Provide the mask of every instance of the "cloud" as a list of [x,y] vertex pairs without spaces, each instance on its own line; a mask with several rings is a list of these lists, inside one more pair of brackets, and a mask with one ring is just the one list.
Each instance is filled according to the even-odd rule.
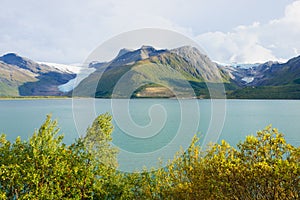
[[162,10],[156,9],[157,4],[148,2],[134,1],[100,1],[96,0],[84,1],[73,1],[69,0],[65,1],[56,0],[48,1],[36,1],[30,0],[25,2],[21,1],[5,0],[1,3],[0,14],[0,21],[1,25],[0,34],[0,44],[1,48],[0,53],[15,52],[33,59],[42,61],[68,63],[73,62],[83,62],[90,52],[103,42],[118,34],[131,30],[148,27],[169,29],[181,32],[188,35],[189,29],[181,27],[167,18],[159,14]]
[[300,42],[297,38],[300,34],[300,1],[296,1],[286,7],[284,15],[282,18],[275,19],[263,24],[256,22],[250,25],[239,26],[229,32],[210,32],[201,34],[196,37],[196,41],[200,43],[207,52],[210,57],[215,60],[221,62],[232,62],[247,63],[264,62],[270,60],[280,60],[282,61],[298,55],[297,54],[300,50]]
[[[192,0],[188,3],[181,0],[170,0],[162,1],[156,0],[148,1],[130,0],[126,1],[118,0],[90,0],[86,1],[74,0],[44,0],[40,1],[30,0],[25,1],[11,0],[2,0],[0,10],[0,53],[15,52],[38,61],[59,62],[63,63],[82,62],[98,45],[114,36],[127,31],[144,28],[162,28],[179,32],[189,37],[195,38],[215,59],[222,58],[221,60],[244,60],[246,56],[254,60],[260,55],[261,59],[277,57],[287,57],[290,51],[299,52],[298,44],[290,48],[291,43],[286,43],[286,48],[279,52],[278,48],[282,48],[282,44],[273,42],[275,36],[269,37],[267,30],[286,25],[286,29],[292,30],[288,23],[292,23],[292,19],[299,16],[292,3],[286,10],[285,18],[280,18],[283,6],[293,0],[279,1],[269,10],[270,4],[274,4],[274,0],[262,0],[243,1],[229,0],[225,1],[215,0]],[[241,24],[249,24],[256,20],[261,23],[254,26],[237,26]],[[298,38],[298,26],[294,31],[293,38]],[[261,35],[263,29],[266,33]],[[223,43],[229,46],[222,46]],[[246,50],[250,48],[252,52]]]
[[272,51],[264,47],[260,43],[258,33],[256,30],[260,27],[259,23],[255,23],[252,25],[247,27],[245,26],[239,26],[232,32],[225,33],[221,32],[211,32],[200,35],[196,37],[196,41],[198,41],[207,52],[208,55],[213,59],[220,62],[246,62],[250,63],[261,62],[268,60],[272,60],[277,59],[272,55]]

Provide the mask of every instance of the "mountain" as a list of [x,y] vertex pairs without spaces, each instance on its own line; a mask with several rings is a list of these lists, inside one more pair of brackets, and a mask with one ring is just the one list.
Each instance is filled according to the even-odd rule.
[[27,82],[32,82],[37,81],[36,76],[35,74],[29,71],[23,70],[16,66],[12,65],[10,65],[1,61],[0,62],[0,96],[19,96],[19,94],[18,87],[24,83]]
[[218,69],[216,63],[212,62],[208,57],[207,55],[201,53],[197,48],[189,46],[185,46],[178,48],[177,48],[170,51],[174,53],[186,60],[186,61],[193,67],[188,69],[195,69],[197,74],[195,74],[191,71],[188,72],[194,76],[199,77],[208,82],[217,82],[221,80],[222,80],[219,73],[221,71],[215,71]]
[[[252,68],[244,69],[236,68],[234,72],[230,72],[232,76],[234,76],[236,83],[242,87],[234,91],[227,96],[230,98],[254,98],[269,99],[267,98],[276,99],[300,99],[300,56],[288,60],[286,63],[268,62],[251,67]],[[245,77],[251,80],[252,81],[245,81]]]
[[0,96],[59,96],[65,94],[59,90],[58,86],[66,83],[70,80],[76,77],[75,73],[44,64],[40,64],[29,59],[25,58],[13,53],[9,53],[0,57]]
[[249,64],[235,64],[231,65],[219,64],[210,60],[208,56],[202,53],[196,47],[186,46],[173,49],[157,49],[145,45],[138,49],[121,49],[114,59],[108,62],[93,62],[84,67],[41,62],[36,62],[13,53],[6,54],[0,57],[0,96],[59,96],[63,95],[85,97],[110,98],[147,98],[151,97],[168,98],[172,97],[193,98],[224,98],[225,93],[227,98],[242,99],[300,99],[300,56],[291,59],[284,63],[270,61],[265,63]]
[[[185,46],[174,49],[166,49],[158,50],[150,46],[143,46],[137,50],[121,49],[115,58],[108,62],[91,64],[97,70],[92,73],[79,84],[74,90],[73,95],[78,96],[84,96],[104,98],[109,98],[114,97],[118,98],[153,97],[172,97],[176,96],[189,97],[197,96],[199,98],[224,98],[220,85],[224,84],[226,94],[227,98],[247,98],[251,99],[255,98],[268,99],[300,99],[300,56],[289,60],[285,63],[281,63],[269,61],[265,63],[224,65],[212,62],[207,55],[203,54],[195,47]],[[193,90],[191,94],[190,86]]]
[[199,97],[208,98],[209,94],[206,83],[219,84],[230,79],[221,71],[216,64],[212,62],[209,58],[194,47],[186,46],[170,50],[166,49],[158,50],[150,46],[144,46],[135,50],[121,49],[117,56],[109,62],[97,64],[93,62],[93,66],[97,66],[96,71],[91,74],[78,85],[72,93],[76,96],[84,96],[104,98],[117,97],[115,98],[138,97],[171,97],[175,96],[190,97],[195,95]]

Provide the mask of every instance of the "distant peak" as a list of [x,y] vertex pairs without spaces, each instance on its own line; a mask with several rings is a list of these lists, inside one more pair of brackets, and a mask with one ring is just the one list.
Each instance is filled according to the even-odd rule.
[[8,53],[6,54],[1,57],[0,56],[0,60],[7,63],[8,64],[14,64],[18,62],[23,62],[24,59],[20,56],[15,53]]
[[21,57],[19,56],[15,53],[8,53],[2,56],[3,57]]
[[278,64],[278,62],[277,61],[273,62],[275,61],[269,61],[265,63],[266,65],[270,66],[274,64]]
[[144,45],[139,49],[138,50],[138,51],[142,51],[148,54],[151,53],[158,51],[153,47],[148,45]]
[[195,51],[201,53],[200,50],[195,47],[188,45],[184,45],[186,46],[179,47],[172,50],[183,51],[190,51],[188,52],[192,51]]
[[119,57],[125,54],[133,51],[132,49],[124,48],[120,49],[120,50],[117,56],[118,57]]
[[7,64],[14,65],[24,69],[28,69],[33,72],[34,72],[33,68],[32,66],[37,64],[33,62],[33,61],[26,58],[20,56],[15,53],[10,53],[6,54],[1,57],[0,56],[0,61],[2,61]]
[[177,48],[171,50],[171,52],[176,53],[178,55],[186,57],[186,56],[190,56],[194,55],[195,56],[202,56],[207,57],[207,55],[199,50],[198,48],[191,46],[188,45],[184,46]]
[[155,48],[149,45],[144,45],[140,48],[143,49],[147,49],[147,50],[149,49],[153,50],[151,49],[155,50]]

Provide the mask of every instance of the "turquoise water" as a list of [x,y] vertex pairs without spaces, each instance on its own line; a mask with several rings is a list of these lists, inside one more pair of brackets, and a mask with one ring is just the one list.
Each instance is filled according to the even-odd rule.
[[246,135],[252,134],[270,124],[277,128],[284,133],[288,142],[296,146],[300,146],[300,101],[290,100],[218,100],[214,103],[209,100],[186,100],[164,99],[149,99],[117,100],[112,101],[107,99],[77,99],[72,102],[72,99],[43,99],[39,100],[0,100],[0,133],[5,133],[8,139],[12,141],[19,135],[23,139],[28,139],[33,132],[38,129],[43,122],[47,114],[52,114],[52,118],[58,120],[61,131],[65,136],[64,143],[72,143],[78,136],[83,134],[87,127],[98,114],[107,112],[113,115],[115,129],[113,133],[113,144],[121,149],[120,156],[121,168],[126,168],[131,165],[147,165],[152,166],[154,162],[157,162],[157,157],[167,159],[171,159],[180,146],[187,147],[191,139],[195,133],[200,133],[202,141],[206,144],[211,141],[216,142],[224,139],[233,145],[244,139]]

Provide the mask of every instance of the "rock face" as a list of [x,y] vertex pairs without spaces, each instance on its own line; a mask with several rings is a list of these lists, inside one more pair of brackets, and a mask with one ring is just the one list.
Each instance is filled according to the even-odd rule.
[[64,95],[63,92],[59,91],[58,86],[62,84],[66,83],[70,80],[76,77],[76,75],[70,72],[63,71],[53,67],[43,64],[39,64],[31,60],[17,55],[18,54],[10,53],[0,57],[0,96],[57,96]]
[[166,50],[157,50],[154,48],[153,47],[144,45],[139,49],[135,50],[123,49],[120,50],[116,58],[114,58],[110,64],[110,66],[119,66],[131,64],[135,63],[141,60],[147,59],[153,56],[159,55],[160,54],[166,52]]
[[196,69],[196,71],[197,75],[202,77],[205,81],[212,82],[219,82],[222,80],[220,72],[216,64],[211,61],[208,57],[207,55],[201,53],[197,48],[189,46],[185,46],[178,48],[177,48],[170,51],[178,55],[187,60],[187,61],[192,67]]

